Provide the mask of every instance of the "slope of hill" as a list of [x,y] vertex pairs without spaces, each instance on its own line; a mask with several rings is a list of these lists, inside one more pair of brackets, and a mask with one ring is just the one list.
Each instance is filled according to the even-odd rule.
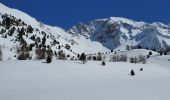
[[[43,43],[42,45],[43,38],[45,38],[45,46],[49,46],[54,52],[58,52],[59,50],[63,50],[65,53],[73,56],[77,56],[78,53],[86,52],[91,53],[104,51],[108,50],[108,49],[104,47],[99,43],[94,41],[88,40],[86,38],[82,37],[74,37],[74,35],[71,35],[66,32],[65,31],[64,29],[57,27],[50,26],[37,21],[37,20],[26,14],[25,13],[18,10],[7,7],[4,5],[0,3],[0,47],[2,47],[5,51],[6,54],[3,55],[8,55],[8,53],[9,52],[6,52],[7,49],[10,53],[11,50],[14,54],[16,53],[16,49],[23,44],[27,44],[28,45],[32,44],[40,46],[41,45],[42,47]],[[14,55],[11,55],[12,58]]]

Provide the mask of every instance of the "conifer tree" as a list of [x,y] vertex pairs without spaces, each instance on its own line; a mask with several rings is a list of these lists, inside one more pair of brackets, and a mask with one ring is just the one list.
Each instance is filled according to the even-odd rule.
[[46,63],[51,63],[52,59],[49,55],[46,59]]
[[0,62],[2,59],[2,52],[0,47]]
[[79,60],[83,61],[83,65],[84,64],[86,60],[86,56],[85,53],[82,53]]
[[134,70],[132,68],[131,72],[131,76],[134,76],[135,74]]

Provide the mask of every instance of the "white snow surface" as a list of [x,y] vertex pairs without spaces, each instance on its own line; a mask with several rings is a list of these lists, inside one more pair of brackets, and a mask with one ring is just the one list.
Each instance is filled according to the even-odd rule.
[[[82,23],[74,27],[67,32],[64,29],[47,25],[40,22],[21,11],[7,7],[0,3],[0,15],[5,13],[10,14],[18,19],[19,18],[27,24],[32,26],[34,29],[33,33],[28,35],[28,38],[24,36],[24,38],[29,45],[34,42],[29,38],[33,34],[43,39],[42,38],[41,30],[45,32],[51,37],[45,42],[49,46],[54,39],[60,42],[61,48],[66,54],[70,54],[72,57],[76,55],[64,48],[65,44],[69,44],[74,52],[79,53],[85,52],[87,54],[92,54],[100,52],[103,53],[108,52],[103,56],[106,56],[106,65],[102,67],[101,62],[95,61],[89,61],[83,65],[81,61],[61,61],[54,58],[51,64],[45,64],[43,60],[38,61],[33,59],[32,60],[22,61],[16,60],[16,49],[20,43],[13,41],[18,33],[14,31],[14,36],[3,38],[0,35],[0,47],[3,53],[2,57],[3,59],[0,63],[0,100],[170,100],[170,65],[170,56],[158,56],[158,53],[152,51],[153,55],[147,60],[147,64],[136,64],[117,62],[109,62],[108,58],[116,52],[125,54],[129,57],[133,57],[141,55],[146,56],[150,50],[138,49],[126,50],[126,45],[134,46],[139,45],[143,47],[147,47],[149,49],[159,49],[168,47],[170,42],[170,26],[160,23],[153,23],[151,24],[143,22],[139,22],[119,17],[112,17],[105,19],[98,19],[87,24]],[[135,72],[135,76],[130,76],[130,72],[133,68]],[[51,47],[55,52],[58,45]],[[35,56],[34,51],[29,54]],[[109,49],[114,49],[112,54]],[[0,29],[3,29],[4,27],[0,25]],[[145,70],[140,71],[140,67]],[[37,29],[41,31],[35,31]],[[1,17],[0,21],[2,21]]]
[[[170,61],[168,61],[169,56],[165,56],[161,57],[155,57],[151,58],[147,64],[140,64],[120,63],[106,62],[106,66],[102,66],[100,62],[90,61],[83,65],[82,62],[76,61],[63,61],[55,60],[50,64],[43,63],[40,61],[31,61],[5,60],[0,62],[0,100],[170,100],[170,94],[169,96],[170,88],[169,86],[170,82],[170,66],[169,68]],[[135,71],[136,75],[134,76],[129,76],[131,68]],[[145,70],[139,71],[141,67]],[[160,63],[163,59],[164,63]]]

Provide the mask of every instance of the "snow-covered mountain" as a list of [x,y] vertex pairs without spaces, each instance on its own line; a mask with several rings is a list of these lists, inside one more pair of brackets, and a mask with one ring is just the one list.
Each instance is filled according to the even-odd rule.
[[[151,23],[153,24],[142,22],[138,22],[131,20],[123,18],[116,17],[112,17],[105,19],[98,19],[90,22],[86,24],[81,23],[73,27],[67,31],[59,27],[50,26],[40,22],[25,13],[18,10],[7,7],[0,3],[0,47],[3,47],[3,55],[6,57],[10,55],[14,55],[17,51],[11,49],[17,49],[18,46],[24,43],[30,45],[32,44],[37,45],[41,45],[44,38],[46,39],[45,44],[46,46],[51,48],[54,52],[58,52],[59,50],[63,50],[67,54],[74,56],[77,56],[77,54],[84,52],[87,54],[97,54],[99,51],[104,53],[110,51],[111,48],[117,50],[124,49],[128,45],[134,48],[143,48],[155,50],[159,51],[164,50],[170,47],[170,26],[162,23]],[[7,51],[13,51],[11,53]],[[34,55],[33,51],[31,55]]]
[[[32,44],[36,44],[41,45],[42,42],[44,37],[46,38],[45,46],[50,46],[52,50],[58,52],[59,50],[63,50],[65,53],[70,55],[75,56],[79,53],[85,52],[88,53],[100,52],[108,50],[108,49],[104,47],[99,43],[94,41],[88,40],[84,37],[83,36],[77,37],[76,37],[73,35],[69,34],[63,29],[59,27],[50,26],[42,23],[38,21],[32,17],[23,12],[19,11],[20,10],[10,8],[0,3],[0,47],[7,48],[2,51],[7,53],[4,53],[4,56],[12,55],[7,51],[11,50],[10,51],[18,46],[23,42],[29,45]],[[21,42],[20,37],[20,36],[23,38]]]
[[164,50],[165,50],[170,47],[170,26],[162,23],[152,23],[152,24],[144,22],[138,22],[131,20],[123,18],[117,17],[109,17],[111,18],[102,19],[98,19],[85,24],[83,23],[77,24],[79,25],[74,26],[68,31],[69,33],[77,36],[78,37],[83,35],[85,37],[92,40],[92,41],[96,41],[100,42],[103,46],[110,49],[114,49],[122,45],[129,45],[134,47],[135,48],[143,48],[155,50],[159,51]]

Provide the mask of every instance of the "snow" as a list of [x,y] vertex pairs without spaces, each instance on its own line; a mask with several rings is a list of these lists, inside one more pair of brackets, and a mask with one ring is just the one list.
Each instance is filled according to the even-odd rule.
[[[155,64],[155,62],[159,63],[159,59],[157,61],[155,58],[155,61],[151,60],[148,64],[144,65],[142,64],[118,63],[106,62],[106,66],[102,66],[100,62],[96,62],[90,61],[83,65],[82,62],[76,61],[65,61],[53,60],[52,64],[41,63],[44,61],[24,61],[6,60],[0,62],[0,99],[3,100],[57,100],[55,99],[62,100],[170,100],[170,94],[169,96],[170,88],[169,86],[170,82],[170,68],[165,65],[169,63],[168,61],[166,64],[160,63],[161,65]],[[136,74],[134,77],[129,75],[131,69],[135,69],[134,70]],[[142,67],[144,69],[142,72],[138,70]],[[168,58],[169,56],[162,58]]]
[[[67,44],[70,44],[72,50],[76,53],[80,53],[84,52],[87,54],[92,54],[100,52],[105,54],[107,51],[106,58],[106,66],[102,66],[100,61],[89,61],[85,64],[79,61],[61,61],[54,58],[51,64],[41,63],[45,60],[34,60],[35,56],[35,47],[30,53],[33,58],[32,60],[22,61],[16,60],[16,49],[18,48],[19,42],[14,42],[18,33],[15,31],[13,36],[9,36],[5,38],[0,37],[0,49],[2,49],[2,61],[0,61],[0,100],[170,100],[170,94],[169,96],[170,88],[169,86],[170,82],[170,56],[158,56],[157,52],[152,51],[152,56],[147,60],[147,64],[132,64],[128,62],[125,63],[121,62],[108,62],[110,57],[116,52],[121,54],[125,54],[129,57],[137,57],[140,55],[146,56],[151,50],[139,49],[126,50],[126,45],[133,46],[140,45],[143,47],[147,47],[150,49],[158,49],[165,48],[170,45],[170,31],[169,26],[161,23],[155,23],[151,24],[143,22],[138,22],[124,18],[116,17],[112,17],[105,19],[100,19],[90,22],[90,24],[84,24],[82,23],[72,28],[68,32],[61,28],[55,26],[55,27],[43,24],[25,13],[15,9],[9,8],[0,3],[0,15],[7,13],[19,19],[19,18],[27,24],[32,26],[34,29],[33,33],[23,37],[28,44],[35,43],[30,39],[30,35],[35,35],[41,39],[45,36],[40,32],[44,31],[50,38],[46,40],[46,45],[48,45],[55,40],[60,42],[61,48],[65,53],[73,56],[77,56],[63,47]],[[107,33],[109,25],[114,24],[118,25],[113,33]],[[132,69],[136,72],[135,76],[130,76],[130,72]],[[59,51],[55,49],[60,45],[50,47],[55,51]],[[109,50],[114,48],[114,52],[112,54]],[[141,67],[145,70],[140,71]],[[0,29],[4,28],[2,25]],[[37,29],[41,31],[36,31]],[[0,21],[2,21],[1,17]]]

